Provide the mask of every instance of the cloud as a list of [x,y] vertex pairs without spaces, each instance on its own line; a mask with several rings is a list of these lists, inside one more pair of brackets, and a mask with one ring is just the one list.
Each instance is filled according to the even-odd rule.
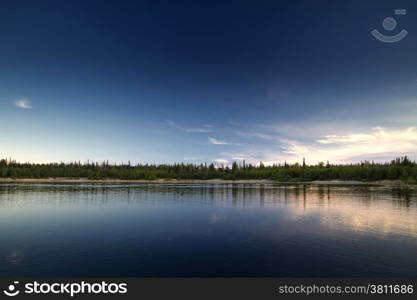
[[245,132],[239,131],[237,131],[236,134],[238,134],[240,136],[247,138],[257,138],[270,141],[276,141],[280,139],[272,135],[254,131]]
[[374,160],[378,162],[382,162],[389,161],[399,156],[408,155],[413,159],[417,158],[417,129],[413,127],[392,128],[376,127],[368,130],[358,129],[350,130],[350,132],[339,133],[336,129],[331,130],[327,129],[328,134],[322,136],[318,135],[316,131],[312,130],[310,138],[307,140],[304,133],[301,137],[296,136],[291,138],[270,134],[265,134],[257,132],[252,132],[246,135],[246,137],[257,137],[269,143],[265,146],[254,142],[250,144],[245,144],[246,147],[237,153],[222,153],[223,158],[231,160],[239,158],[243,158],[249,163],[255,163],[262,161],[267,165],[282,163],[286,161],[290,163],[301,162],[304,157],[308,163],[313,164],[323,161],[328,161],[332,163],[356,163],[362,160]]
[[360,134],[352,134],[340,136],[336,135],[329,135],[325,136],[325,138],[317,140],[318,143],[325,144],[346,143],[356,143],[370,141],[375,141],[376,139],[375,135],[369,134],[364,134],[358,133]]
[[202,159],[202,157],[198,156],[192,156],[188,157],[184,157],[183,160],[188,161],[193,161]]
[[245,157],[241,156],[232,156],[232,159],[235,160],[245,160]]
[[305,143],[289,140],[282,140],[282,152],[281,157],[289,161],[299,161],[304,157],[313,163],[330,160],[329,161],[335,163],[343,163],[356,162],[367,159],[368,160],[386,161],[388,159],[404,155],[414,155],[417,151],[417,130],[413,127],[402,129],[390,129],[379,127],[375,127],[370,132],[362,133],[353,133],[345,135],[328,135],[322,139],[318,139],[315,143]]
[[233,143],[220,140],[219,140],[215,138],[210,137],[208,140],[210,144],[215,145],[219,145],[236,146],[242,146],[242,144],[238,143]]
[[214,138],[210,137],[209,140],[210,143],[214,145],[228,145],[230,144],[224,141],[218,140]]
[[192,133],[209,133],[214,131],[211,129],[209,129],[213,127],[212,125],[205,125],[204,127],[198,128],[188,128],[180,126],[174,122],[170,120],[166,120],[167,123],[172,127],[185,132]]
[[219,159],[214,159],[213,162],[220,164],[228,164],[229,161],[223,158],[217,158]]
[[213,132],[213,130],[202,128],[182,128],[183,131],[191,133],[208,133]]
[[14,104],[15,104],[16,107],[24,109],[32,109],[32,105],[31,107],[30,102],[28,99],[24,98],[23,99],[19,99],[15,100]]

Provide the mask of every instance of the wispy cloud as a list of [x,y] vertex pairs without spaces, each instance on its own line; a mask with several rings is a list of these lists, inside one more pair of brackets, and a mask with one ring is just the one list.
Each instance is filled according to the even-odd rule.
[[188,161],[193,161],[202,159],[202,157],[198,156],[192,156],[188,157],[184,157],[183,160]]
[[253,131],[245,132],[241,131],[237,131],[236,134],[243,137],[248,138],[257,138],[270,141],[279,141],[279,138],[270,134],[267,134],[259,132]]
[[183,128],[179,128],[186,132],[193,133],[208,133],[213,132],[213,130],[204,128],[185,128],[181,127]]
[[229,145],[230,143],[223,141],[210,137],[209,140],[210,143],[214,145]]
[[317,140],[318,143],[325,144],[347,143],[355,143],[371,141],[375,141],[377,138],[372,134],[354,133],[356,134],[340,135],[342,136],[334,135],[328,135],[321,139]]
[[310,162],[314,163],[328,160],[335,163],[343,163],[356,162],[363,159],[374,160],[386,160],[397,156],[415,154],[417,151],[417,130],[413,127],[402,129],[390,129],[377,127],[368,132],[353,133],[345,135],[329,135],[312,143],[304,143],[291,140],[282,140],[282,153],[276,157],[290,161],[299,161],[305,156]]
[[206,125],[202,127],[190,128],[188,128],[181,126],[170,120],[166,120],[167,124],[171,126],[172,127],[185,132],[192,133],[208,133],[213,132],[212,125]]
[[25,98],[21,99],[16,99],[14,103],[16,107],[23,109],[32,109],[32,107],[29,100]]
[[228,142],[223,140],[219,140],[215,138],[211,137],[208,140],[210,144],[214,145],[218,145],[235,146],[242,146],[242,144],[240,143]]
[[229,161],[227,159],[223,158],[216,158],[218,159],[214,159],[213,162],[220,164],[228,164]]
[[[252,143],[237,153],[222,153],[223,158],[227,160],[245,159],[247,162],[254,163],[262,161],[266,164],[282,163],[285,161],[293,163],[302,161],[304,156],[308,163],[314,164],[323,161],[329,161],[333,163],[354,163],[363,160],[388,161],[398,156],[406,155],[416,158],[417,148],[417,131],[416,127],[390,128],[376,127],[368,130],[357,130],[341,134],[336,131],[336,133],[322,136],[316,136],[312,135],[307,141],[304,136],[300,140],[296,137],[290,138],[284,138],[278,135],[276,137],[271,134],[255,133],[248,134],[247,136],[258,137],[268,142],[268,146]],[[331,133],[329,129],[326,130]]]

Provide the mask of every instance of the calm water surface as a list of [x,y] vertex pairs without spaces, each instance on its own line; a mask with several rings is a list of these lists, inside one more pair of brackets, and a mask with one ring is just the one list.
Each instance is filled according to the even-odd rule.
[[417,188],[353,186],[277,185],[200,185],[175,185],[137,184],[133,185],[53,184],[0,184],[0,276],[228,276],[372,276],[376,277],[417,276]]

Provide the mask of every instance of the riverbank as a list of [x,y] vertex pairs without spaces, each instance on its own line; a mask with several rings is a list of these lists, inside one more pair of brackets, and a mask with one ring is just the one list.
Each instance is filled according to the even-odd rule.
[[408,183],[398,180],[363,181],[346,181],[340,180],[318,181],[294,181],[286,182],[270,180],[259,180],[255,179],[245,180],[227,180],[221,179],[199,180],[166,179],[148,180],[134,180],[112,179],[103,179],[73,178],[0,178],[0,183],[81,183],[90,183],[113,184],[145,183],[148,184],[304,184],[327,185],[375,185],[398,186],[416,185],[416,183]]

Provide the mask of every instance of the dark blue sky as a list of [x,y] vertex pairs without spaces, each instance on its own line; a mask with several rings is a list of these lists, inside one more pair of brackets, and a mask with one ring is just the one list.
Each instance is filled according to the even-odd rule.
[[[0,155],[13,157],[19,160],[41,161],[100,160],[144,162],[205,161],[229,162],[238,159],[272,162],[285,160],[296,161],[305,155],[312,164],[320,160],[355,161],[362,159],[386,160],[396,155],[417,153],[417,133],[412,127],[417,125],[417,2],[410,1],[1,1],[0,6],[0,127],[1,133]],[[370,33],[374,28],[390,36],[405,28],[410,34],[398,43],[384,43],[377,40]],[[389,33],[381,26],[385,17],[394,17],[399,25]],[[407,8],[407,15],[394,15],[394,9]]]

